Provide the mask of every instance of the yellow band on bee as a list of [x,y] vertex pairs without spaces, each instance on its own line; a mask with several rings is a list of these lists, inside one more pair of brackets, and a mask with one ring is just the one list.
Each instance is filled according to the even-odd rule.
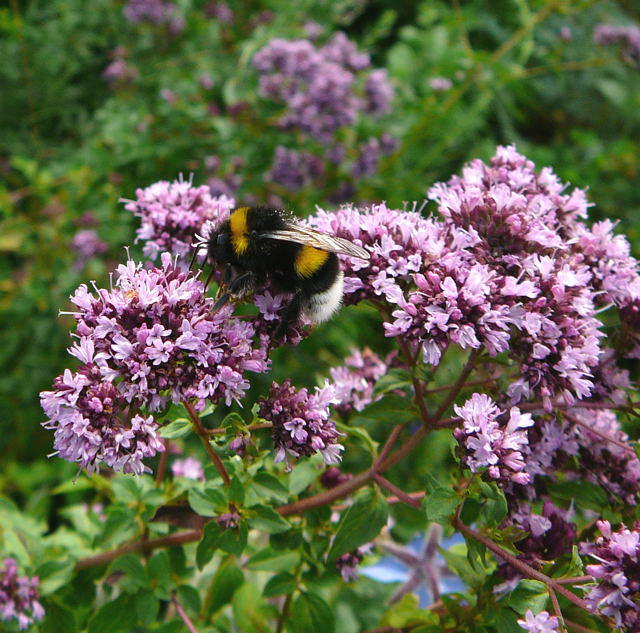
[[231,240],[233,248],[237,255],[241,255],[246,251],[249,245],[249,240],[247,236],[247,218],[249,207],[241,207],[232,211],[230,218]]
[[319,270],[329,257],[329,253],[325,251],[318,249],[308,245],[303,245],[295,259],[294,268],[299,277],[309,277]]

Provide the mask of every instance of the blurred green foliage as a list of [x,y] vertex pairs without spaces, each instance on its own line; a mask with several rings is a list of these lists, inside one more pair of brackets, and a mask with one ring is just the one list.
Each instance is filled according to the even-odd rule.
[[[403,2],[388,0],[240,0],[230,3],[234,18],[227,24],[212,16],[205,0],[179,0],[176,4],[185,21],[184,31],[172,35],[163,26],[129,23],[124,17],[122,0],[13,0],[0,10],[0,417],[2,421],[0,491],[35,518],[26,528],[37,552],[86,547],[86,542],[121,544],[132,525],[162,501],[143,497],[150,483],[143,477],[129,490],[121,478],[53,489],[74,477],[74,467],[59,460],[45,461],[52,435],[42,429],[38,395],[70,362],[65,350],[71,318],[57,312],[70,309],[67,297],[78,284],[95,278],[102,285],[133,241],[136,222],[119,201],[152,182],[192,174],[197,185],[207,180],[206,157],[218,156],[223,173],[237,173],[243,180],[237,195],[262,200],[275,193],[301,216],[318,206],[330,207],[328,187],[289,192],[263,179],[277,145],[319,151],[312,141],[274,126],[275,108],[257,94],[257,76],[251,65],[252,54],[274,37],[303,38],[305,22],[312,20],[324,27],[321,42],[340,29],[371,55],[374,66],[387,68],[397,94],[382,127],[400,140],[400,149],[384,159],[377,174],[358,183],[351,200],[356,204],[385,199],[392,206],[424,198],[430,185],[453,174],[470,158],[489,158],[497,144],[513,143],[540,166],[551,165],[562,179],[590,189],[594,218],[617,218],[638,249],[640,201],[640,70],[624,63],[615,47],[603,48],[592,43],[592,31],[598,23],[628,24],[640,18],[640,8],[633,2],[595,2],[591,0],[414,0]],[[292,377],[297,386],[312,385],[355,346],[370,346],[382,354],[388,349],[372,309],[345,308],[338,318],[318,328],[299,348],[276,351],[273,376],[257,378],[253,389],[260,392],[272,378]],[[365,581],[356,591],[343,590],[337,603],[342,632],[376,624],[380,589]],[[406,484],[423,483],[426,463],[433,472],[450,460],[449,436],[443,435],[397,466]],[[88,609],[93,599],[90,571],[83,574],[48,606],[48,630],[65,621],[65,630],[76,630],[64,599],[72,594]],[[79,266],[70,241],[90,212],[109,253]],[[404,507],[393,508],[399,538],[406,539],[426,523],[423,514]],[[138,74],[129,81],[111,84],[102,76],[117,51]],[[40,572],[50,594],[69,577],[69,570],[48,568]],[[157,598],[140,592],[134,598],[143,622],[157,611]],[[105,526],[80,503],[112,500]],[[386,425],[379,420],[361,420],[375,440],[385,439]],[[365,467],[368,453],[355,451],[346,456],[346,470]],[[171,566],[176,578],[195,573],[172,553]],[[248,584],[235,592],[234,609],[254,597]],[[12,504],[2,501],[0,512],[16,523],[24,519]],[[111,613],[98,611],[90,630],[102,630]],[[439,92],[430,85],[434,78],[450,79],[452,88]],[[211,613],[230,600],[230,596],[209,596]],[[157,554],[146,562],[149,569],[170,564]],[[312,609],[315,599],[311,593],[295,608]],[[357,136],[345,134],[346,151],[353,151]],[[46,538],[47,527],[73,527]],[[336,591],[321,577],[319,583],[326,595]],[[267,607],[256,599],[256,619]],[[239,584],[232,564],[228,582]],[[444,367],[439,378],[445,384],[451,377]],[[210,78],[212,87],[202,87],[201,76]]]

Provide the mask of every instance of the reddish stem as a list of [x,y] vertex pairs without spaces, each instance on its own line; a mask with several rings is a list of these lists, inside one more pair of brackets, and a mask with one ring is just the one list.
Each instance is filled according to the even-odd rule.
[[635,450],[630,446],[610,436],[604,432],[590,426],[590,425],[571,414],[564,412],[564,416],[573,423],[584,428],[590,432],[600,437],[606,441],[613,444],[630,453],[635,455]]
[[403,491],[385,478],[379,474],[375,474],[374,479],[379,485],[397,496],[397,498],[407,505],[418,509],[421,507],[421,503]]
[[461,532],[486,546],[491,551],[525,576],[539,581],[543,583],[583,610],[588,611],[587,604],[554,579],[533,568],[502,548],[490,539],[463,523],[457,515],[453,521],[453,525]]
[[181,532],[150,540],[144,540],[127,543],[113,550],[79,560],[75,567],[76,571],[95,566],[106,564],[125,554],[141,551],[151,551],[158,548],[176,546],[200,540],[201,534],[201,530],[190,530],[192,531]]
[[189,415],[196,431],[203,445],[216,469],[222,478],[225,486],[229,486],[231,482],[227,471],[221,459],[213,449],[209,440],[208,433],[203,424],[199,416],[191,403],[185,400],[183,404]]
[[198,632],[193,623],[184,610],[182,606],[175,595],[174,593],[172,596],[172,602],[174,605],[178,614],[183,621],[189,632],[190,633],[198,633]]

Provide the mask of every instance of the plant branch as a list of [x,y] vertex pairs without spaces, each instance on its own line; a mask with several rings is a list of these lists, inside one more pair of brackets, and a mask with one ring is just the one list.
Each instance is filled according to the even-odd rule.
[[178,614],[183,621],[186,627],[190,633],[198,633],[198,632],[193,623],[188,616],[174,593],[171,599]]
[[113,550],[78,560],[75,566],[76,571],[109,563],[120,556],[130,553],[141,551],[151,551],[158,548],[177,546],[192,542],[198,541],[201,537],[201,530],[189,530],[191,531],[180,532],[154,539],[136,541],[125,544]]
[[635,450],[630,446],[612,437],[606,433],[595,428],[571,414],[564,412],[564,416],[571,422],[576,425],[580,426],[592,433],[628,452],[635,455]]
[[468,526],[457,516],[453,519],[453,525],[461,532],[486,546],[491,551],[496,555],[525,576],[539,581],[543,583],[548,587],[552,589],[583,610],[588,611],[586,603],[554,579],[535,569],[517,558],[517,557],[505,550],[487,537]]
[[410,496],[381,475],[376,473],[373,478],[379,485],[395,495],[402,502],[414,508],[420,509],[421,505],[420,501]]
[[208,433],[195,409],[191,403],[185,400],[183,404],[188,413],[196,432],[200,438],[203,445],[216,469],[221,476],[225,486],[230,486],[230,477],[221,459],[213,449],[209,440]]
[[593,577],[588,575],[581,576],[568,578],[555,579],[558,584],[564,584],[562,585],[571,584],[581,584],[595,581]]

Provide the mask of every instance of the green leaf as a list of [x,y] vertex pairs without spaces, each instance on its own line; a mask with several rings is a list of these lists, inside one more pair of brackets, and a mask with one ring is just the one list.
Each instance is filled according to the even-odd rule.
[[251,486],[261,501],[273,500],[278,503],[282,504],[287,502],[289,497],[288,491],[278,479],[271,474],[260,472],[254,476]]
[[448,567],[451,571],[462,579],[464,583],[471,587],[478,587],[483,584],[486,576],[485,574],[474,569],[469,562],[466,555],[450,550],[445,550],[441,548],[439,550],[446,562]]
[[272,508],[268,506],[252,506],[251,511],[256,514],[248,520],[251,528],[263,531],[269,534],[274,534],[288,531],[292,525]]
[[220,527],[214,520],[205,525],[202,538],[199,543],[196,550],[196,563],[199,569],[202,569],[212,558],[218,546],[219,539],[222,534],[222,530]]
[[499,525],[507,514],[507,503],[504,494],[494,482],[490,483],[479,481],[478,485],[483,498],[483,507],[481,514],[487,525]]
[[227,560],[221,563],[211,583],[210,596],[207,610],[211,615],[230,602],[234,593],[244,582],[244,577],[242,571],[236,566],[232,560]]
[[443,525],[447,525],[451,516],[455,511],[460,501],[460,499],[453,489],[438,484],[431,492],[423,498],[422,506],[429,522],[435,522]]
[[333,633],[335,630],[335,621],[333,613],[330,607],[321,597],[314,593],[309,592],[301,594],[294,602],[292,607],[291,616],[288,622],[290,629],[293,633]]
[[259,551],[250,558],[247,564],[247,568],[258,571],[271,571],[278,572],[293,569],[300,563],[300,555],[298,551],[275,550],[268,547]]
[[512,609],[506,608],[502,609],[492,610],[492,616],[490,621],[495,627],[497,633],[522,633],[523,629],[517,624],[518,616]]
[[430,623],[435,615],[419,608],[418,598],[413,592],[405,595],[396,603],[385,612],[381,623],[390,627],[400,629],[411,628],[416,625]]
[[135,597],[124,594],[114,600],[101,606],[90,620],[88,628],[88,633],[117,633],[124,632],[129,633],[134,630],[137,614]]
[[608,499],[604,490],[599,486],[591,482],[582,480],[578,481],[569,481],[549,483],[549,493],[552,498],[566,502],[575,501],[576,505],[582,508],[591,510],[600,511],[608,505]]
[[391,421],[395,424],[412,421],[418,417],[413,403],[409,398],[400,396],[395,394],[387,394],[381,399],[373,403],[357,414],[356,420],[361,420],[389,422]]
[[147,561],[147,571],[151,587],[156,595],[161,599],[166,600],[170,597],[169,591],[173,585],[171,577],[171,571],[169,558],[166,551],[158,551]]
[[248,530],[246,521],[241,521],[238,528],[228,529],[224,530],[219,540],[218,545],[220,549],[230,554],[240,555],[246,546],[247,544],[247,540]]
[[56,560],[50,560],[39,565],[36,569],[34,575],[38,576],[39,580],[38,592],[42,597],[51,594],[61,587],[67,585],[73,576],[74,572],[74,564],[72,561]]
[[410,385],[410,382],[408,373],[405,369],[395,368],[387,371],[376,383],[374,389],[374,395],[381,395],[392,391],[400,389],[404,389]]
[[137,594],[135,598],[136,602],[136,613],[139,620],[145,625],[149,625],[155,622],[157,618],[160,606],[160,602],[156,596],[150,591],[144,591]]
[[244,490],[244,486],[238,477],[234,475],[231,479],[231,483],[227,489],[227,494],[229,502],[234,504],[241,507],[244,503],[245,494]]
[[296,588],[296,581],[294,576],[287,572],[283,572],[272,577],[267,582],[263,591],[263,594],[265,598],[274,597],[280,595],[287,595],[292,593]]
[[191,507],[196,513],[202,516],[213,517],[218,515],[225,511],[227,506],[227,501],[223,493],[217,489],[209,488],[205,489],[197,488],[191,488],[188,492],[188,500]]
[[44,605],[45,607],[45,615],[39,629],[43,633],[59,633],[62,631],[65,633],[75,633],[78,629],[74,616],[74,612],[70,609],[51,600],[47,600]]
[[319,474],[317,469],[312,461],[304,461],[297,464],[293,469],[289,476],[289,491],[291,495],[296,496],[305,490],[309,485],[315,481]]
[[506,604],[522,616],[530,609],[536,613],[546,608],[548,597],[548,590],[545,584],[539,581],[528,579],[524,579],[519,582],[517,587],[510,593],[506,600]]
[[190,434],[193,430],[192,422],[186,418],[178,418],[167,425],[161,428],[160,433],[161,437],[167,439],[176,439],[184,437]]
[[245,583],[234,593],[232,604],[233,613],[236,626],[243,633],[271,633],[273,629],[269,625],[266,613],[265,604],[264,600],[260,594],[258,589],[253,583]]
[[190,585],[180,585],[177,590],[179,599],[181,603],[189,613],[195,616],[200,612],[201,606],[201,602],[199,593],[197,589]]
[[221,427],[225,428],[240,429],[245,426],[245,422],[243,418],[239,414],[235,412],[231,412],[225,416],[220,425]]
[[357,547],[373,540],[387,522],[387,505],[380,495],[372,491],[368,491],[365,495],[361,497],[344,512],[337,528],[334,540],[328,555],[328,560],[334,560],[338,557],[357,548]]
[[109,566],[107,572],[107,576],[115,572],[121,572],[126,576],[121,582],[124,589],[130,593],[134,593],[148,586],[148,580],[147,573],[138,556],[132,554],[128,554],[115,559]]
[[141,499],[142,493],[141,485],[137,479],[130,475],[116,475],[112,481],[112,490],[117,501],[126,504],[137,502]]

